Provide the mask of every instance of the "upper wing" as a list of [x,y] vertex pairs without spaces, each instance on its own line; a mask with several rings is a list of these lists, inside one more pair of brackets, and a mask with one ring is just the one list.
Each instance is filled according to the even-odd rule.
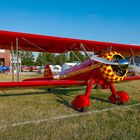
[[19,49],[22,50],[31,51],[35,51],[42,52],[42,51],[46,52],[61,53],[66,52],[72,50],[82,50],[80,46],[81,43],[85,45],[87,51],[93,51],[96,53],[98,53],[103,50],[108,50],[106,49],[111,48],[112,51],[116,51],[124,55],[125,56],[130,56],[133,51],[134,55],[140,55],[140,46],[136,45],[122,44],[106,42],[102,42],[90,40],[85,40],[68,38],[56,37],[52,36],[48,36],[33,34],[24,33],[7,31],[0,30],[0,49],[11,49],[11,45],[13,45],[13,48],[16,49],[16,38],[18,38],[19,45]]

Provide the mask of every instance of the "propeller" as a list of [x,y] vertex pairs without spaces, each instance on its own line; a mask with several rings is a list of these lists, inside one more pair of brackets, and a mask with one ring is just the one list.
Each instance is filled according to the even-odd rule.
[[108,60],[101,57],[98,57],[98,55],[95,55],[91,57],[91,60],[101,63],[111,65],[118,65],[118,63],[117,62],[113,62]]
[[[91,57],[89,56],[85,48],[84,44],[80,43],[80,46],[81,48],[85,53],[89,60],[94,61],[105,64],[111,65],[114,71],[116,71],[120,76],[124,74],[127,69],[133,72],[140,72],[140,67],[136,66],[134,62],[134,65],[130,65],[127,59],[122,58],[122,56],[118,55],[114,55],[111,61],[104,58],[97,56],[99,55],[94,55]],[[133,55],[133,52],[132,53]]]
[[131,71],[138,72],[140,72],[140,67],[139,67],[135,65],[130,65],[128,61],[128,60],[120,58],[121,57],[115,56],[113,57],[112,61],[106,59],[98,56],[99,55],[95,55],[91,57],[92,60],[97,62],[105,64],[112,65],[112,67],[118,71],[119,72],[121,72],[127,69]]

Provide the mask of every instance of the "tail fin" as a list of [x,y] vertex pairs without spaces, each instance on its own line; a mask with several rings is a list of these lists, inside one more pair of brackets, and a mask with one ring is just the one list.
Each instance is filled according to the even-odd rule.
[[46,78],[53,79],[53,73],[52,72],[49,64],[47,64],[44,69],[44,77]]

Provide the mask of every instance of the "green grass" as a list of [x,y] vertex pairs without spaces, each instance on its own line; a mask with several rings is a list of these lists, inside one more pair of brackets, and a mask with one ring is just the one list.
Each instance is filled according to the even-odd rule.
[[[44,74],[40,74],[28,72],[24,72],[24,73],[19,75],[19,79],[20,81],[27,78],[31,78],[42,77],[43,75]],[[12,81],[13,77],[15,82],[17,80],[17,76],[18,75],[14,74],[12,79],[12,74],[10,73],[6,73],[8,74],[0,74],[0,81]]]
[[[61,140],[65,139],[70,140],[92,140],[96,139],[103,140],[140,140],[140,106],[134,107],[127,109],[123,108],[123,110],[121,106],[114,105],[107,102],[107,99],[110,94],[109,90],[98,89],[98,90],[93,89],[90,97],[91,101],[91,105],[88,109],[88,111],[103,110],[101,109],[116,107],[120,107],[120,109],[98,113],[94,113],[90,115],[82,115],[77,117],[73,117],[48,121],[39,123],[38,124],[34,123],[12,127],[7,127],[0,130],[0,140],[13,140],[17,139],[24,140],[56,140],[54,139]],[[2,91],[0,93],[0,127],[5,126],[9,126],[16,123],[34,120],[48,119],[63,116],[63,115],[80,114],[80,113],[74,110],[69,106],[74,97],[85,92],[85,87],[74,87],[65,89],[61,88],[54,88],[49,92],[45,89],[21,89]],[[117,90],[124,90],[129,92],[130,100],[126,105],[132,105],[130,104],[140,103],[140,81],[130,81],[132,82],[114,84]],[[10,79],[8,75],[6,76],[2,75],[0,79],[5,78],[6,82]],[[22,79],[34,76],[32,75],[25,75],[21,76],[21,80]],[[34,75],[35,77],[40,75]]]

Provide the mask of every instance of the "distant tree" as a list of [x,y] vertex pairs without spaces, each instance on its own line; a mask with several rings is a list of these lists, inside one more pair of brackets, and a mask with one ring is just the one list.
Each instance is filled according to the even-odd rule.
[[55,63],[55,54],[51,53],[44,53],[43,59],[44,57],[43,61],[45,62],[42,64],[46,64],[46,63],[54,65]]
[[55,57],[55,65],[63,65],[66,61],[67,63],[68,57],[67,59],[67,54],[57,54]]
[[36,60],[36,65],[38,66],[42,66],[43,65],[42,62],[42,53],[39,53],[39,54]]
[[[70,54],[69,54],[69,62],[80,61],[78,59],[79,58],[81,61],[84,61],[86,58],[85,55],[81,53],[80,51],[74,51],[74,52],[70,52]],[[75,55],[77,55],[75,56]],[[76,56],[78,56],[76,57]],[[79,57],[77,58],[77,57]],[[74,54],[73,54],[74,53]],[[75,54],[75,55],[74,54]]]
[[73,52],[76,54],[74,55],[72,52],[68,53],[56,54],[50,53],[44,52],[46,53],[42,52],[44,53],[39,53],[39,54],[36,60],[36,65],[43,65],[47,64],[58,65],[62,65],[67,62],[69,62],[80,61],[74,56],[76,55],[81,61],[84,61],[86,59],[85,55],[78,51]]
[[55,54],[48,53],[44,52],[46,53],[42,52],[44,53],[39,53],[39,54],[36,60],[36,65],[41,65],[39,66],[49,64],[54,64],[55,62]]
[[21,64],[24,65],[31,66],[35,65],[34,56],[32,52],[25,51],[21,51],[20,53],[19,51],[19,55],[21,58]]

